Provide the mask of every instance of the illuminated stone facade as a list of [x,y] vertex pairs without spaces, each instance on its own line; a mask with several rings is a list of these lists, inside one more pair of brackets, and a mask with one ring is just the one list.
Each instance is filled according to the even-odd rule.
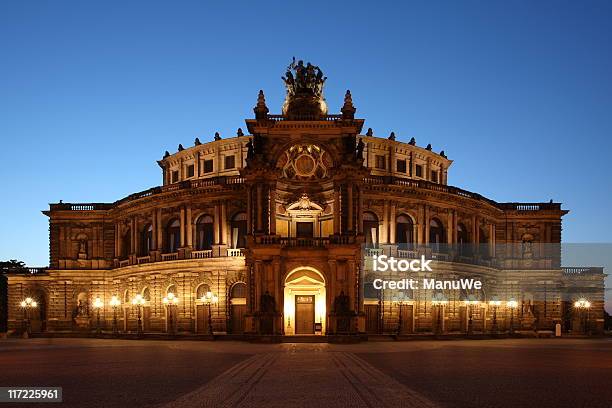
[[[289,93],[281,115],[270,115],[261,91],[252,118],[246,120],[247,135],[238,129],[238,136],[202,143],[167,154],[159,162],[164,184],[110,203],[55,203],[44,213],[49,217],[50,267],[29,273],[9,275],[9,330],[22,330],[25,313],[19,303],[28,296],[36,299],[40,307],[29,313],[32,331],[89,331],[96,327],[98,310],[93,308],[96,297],[104,303],[100,313],[102,330],[111,331],[115,315],[119,332],[136,332],[139,313],[143,332],[292,335],[296,334],[433,333],[508,331],[512,320],[514,330],[552,330],[557,322],[566,330],[603,329],[603,271],[596,268],[561,269],[558,245],[561,241],[563,211],[559,203],[498,203],[471,192],[447,185],[451,162],[444,153],[395,140],[395,135],[376,137],[370,129],[362,135],[363,119],[357,119],[349,91],[339,114],[329,115],[321,92],[324,79],[318,74],[308,83],[308,68],[292,65],[296,78],[286,79]],[[398,256],[426,255],[434,260],[436,276],[477,277],[485,281],[485,289],[466,305],[467,292],[406,291],[403,296],[371,290],[370,256],[383,253]],[[583,296],[591,302],[587,325],[571,304]],[[163,300],[170,293],[179,298],[177,306],[167,306]],[[114,295],[122,302],[114,310],[108,302]],[[131,301],[140,294],[145,305],[135,307]],[[516,310],[506,307],[509,299],[517,300]],[[479,250],[461,251],[469,243]]]

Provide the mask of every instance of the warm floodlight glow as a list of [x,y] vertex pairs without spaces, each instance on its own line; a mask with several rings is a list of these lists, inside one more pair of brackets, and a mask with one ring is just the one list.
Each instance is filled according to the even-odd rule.
[[581,298],[574,303],[574,307],[582,309],[583,308],[587,309],[591,307],[591,302],[583,298]]
[[132,304],[134,305],[138,305],[140,306],[145,304],[145,300],[142,296],[141,294],[137,294],[132,300]]
[[518,307],[518,302],[516,300],[512,299],[508,301],[507,302],[506,304],[508,308],[514,309]]
[[167,296],[162,299],[162,302],[166,305],[177,305],[179,300],[171,291]]
[[120,305],[121,303],[118,297],[114,295],[111,298],[110,303],[109,301],[110,306],[115,307],[121,306]]
[[37,302],[32,299],[31,297],[28,297],[24,300],[20,302],[20,306],[23,308],[35,308],[38,306]]
[[93,305],[93,307],[96,309],[98,309],[102,308],[104,304],[103,304],[102,300],[98,297],[94,300]]
[[499,300],[490,300],[489,303],[489,305],[494,306],[499,306],[501,305],[501,301]]

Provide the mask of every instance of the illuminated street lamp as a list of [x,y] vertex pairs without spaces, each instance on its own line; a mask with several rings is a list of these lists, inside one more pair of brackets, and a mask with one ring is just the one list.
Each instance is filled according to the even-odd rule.
[[121,303],[118,297],[114,295],[113,295],[109,303],[113,310],[113,334],[116,335],[118,334],[117,315],[117,310]]
[[514,334],[514,310],[518,308],[518,302],[513,298],[511,298],[511,299],[507,301],[506,305],[510,310],[511,315],[510,322],[510,326],[509,330],[510,334]]
[[97,313],[96,324],[96,333],[99,334],[101,333],[100,320],[100,310],[103,308],[104,304],[101,299],[98,297],[93,301],[93,306]]
[[442,334],[443,330],[442,329],[442,310],[445,305],[448,304],[448,300],[444,298],[443,294],[439,293],[432,299],[432,305],[437,308],[437,315],[436,334]]
[[493,310],[493,320],[491,330],[492,333],[497,333],[498,328],[497,323],[497,310],[500,305],[501,305],[501,301],[496,297],[493,297],[489,302],[489,306],[491,306]]
[[169,292],[162,300],[164,304],[167,308],[168,320],[169,318],[167,330],[169,334],[175,334],[175,329],[173,319],[174,308],[179,304],[179,298],[175,296],[173,292]]
[[468,308],[468,327],[467,332],[468,336],[473,334],[473,311],[476,306],[481,302],[477,300],[472,296],[468,297],[470,298],[464,301],[464,303]]
[[202,302],[207,305],[208,309],[208,334],[212,336],[213,334],[212,326],[211,307],[212,304],[217,304],[218,302],[218,296],[217,296],[213,293],[209,291],[201,298]]
[[28,338],[30,334],[31,330],[30,323],[30,310],[37,308],[38,306],[37,302],[30,297],[26,297],[23,301],[20,302],[20,306],[24,312],[24,317],[26,329],[23,335],[24,338]]
[[581,325],[583,326],[584,333],[587,334],[588,332],[588,320],[589,316],[588,316],[591,305],[591,302],[583,298],[581,298],[574,302],[574,306],[579,312],[579,317],[581,321]]
[[142,317],[141,308],[145,305],[146,301],[142,295],[141,294],[137,294],[132,300],[132,305],[136,306],[137,308],[137,334],[139,337],[142,336],[143,332],[142,323]]

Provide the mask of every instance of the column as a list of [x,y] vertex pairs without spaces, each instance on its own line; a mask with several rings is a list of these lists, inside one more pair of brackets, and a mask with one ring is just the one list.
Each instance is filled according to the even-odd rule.
[[358,232],[363,235],[363,190],[362,185],[360,185],[357,192],[358,194],[358,221],[357,219],[358,227]]
[[190,205],[188,205],[186,209],[186,245],[191,248],[193,245],[192,215],[192,209]]
[[214,244],[217,245],[221,242],[219,240],[220,234],[220,222],[221,222],[220,218],[220,213],[219,204],[215,204],[214,211],[213,233],[214,237],[213,238]]
[[429,245],[430,239],[429,216],[429,210],[427,205],[424,205],[424,212],[423,210],[424,215],[423,226],[424,232],[423,237],[424,235],[424,243]]
[[130,229],[131,236],[131,240],[130,254],[135,254],[136,252],[136,239],[137,235],[136,230],[136,218],[132,216],[131,221],[131,231]]
[[194,156],[194,174],[196,178],[200,176],[200,170],[199,172],[200,164],[200,152],[196,152]]
[[156,249],[160,251],[163,249],[163,234],[162,215],[161,208],[156,210],[157,224],[157,230],[153,232],[157,234],[157,244]]
[[457,212],[456,210],[452,210],[453,224],[453,234],[452,241],[453,243],[457,243],[458,241],[458,221]]
[[495,225],[496,224],[492,223],[489,226],[489,254],[491,258],[495,257],[495,229]]
[[340,218],[341,213],[340,204],[338,185],[334,188],[333,205],[333,212],[334,234],[340,234],[340,222],[341,216]]
[[389,208],[389,204],[387,200],[384,201],[383,212],[383,220],[380,233],[380,243],[382,244],[386,244],[389,242],[388,237],[388,229],[389,221],[388,216]]
[[226,203],[224,200],[221,204],[220,209],[220,244],[226,244],[227,236],[227,230],[226,209]]
[[249,186],[247,186],[247,234],[251,233],[253,229],[253,213],[252,194],[252,188]]
[[392,202],[390,206],[389,232],[389,243],[393,244],[395,243],[396,233],[396,206],[395,202]]
[[347,218],[347,223],[348,231],[352,231],[355,229],[353,228],[354,222],[354,214],[353,187],[353,183],[349,182],[348,186],[347,197],[348,202],[347,209],[348,207]]
[[120,232],[120,227],[118,222],[116,222],[115,225],[115,258],[119,258],[121,251],[120,245],[121,241]]
[[152,250],[157,250],[158,246],[157,231],[158,226],[156,225],[158,224],[157,219],[157,215],[156,210],[153,210],[152,215],[151,223],[152,231],[152,237],[151,241]]
[[257,232],[261,232],[263,225],[263,219],[262,198],[263,193],[262,190],[262,185],[258,183],[256,193],[257,194],[256,199],[256,205],[257,217],[256,230]]
[[276,191],[275,186],[270,186],[269,199],[269,211],[270,215],[269,228],[269,232],[272,236],[276,234]]
[[[447,234],[446,232],[447,239],[447,243],[451,244],[455,241],[453,241],[454,235],[453,233],[454,229],[453,210],[448,209],[450,210],[447,210]],[[449,249],[450,249],[450,245],[449,245]]]
[[180,209],[180,246],[181,248],[185,246],[185,208],[182,206]]

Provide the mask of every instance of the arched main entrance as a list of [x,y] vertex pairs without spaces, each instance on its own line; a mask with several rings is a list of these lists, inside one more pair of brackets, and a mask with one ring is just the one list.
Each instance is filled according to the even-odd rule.
[[306,267],[301,267],[295,269],[289,273],[285,279],[284,294],[284,331],[286,335],[292,335],[325,334],[326,304],[326,295],[325,280],[322,274],[314,268]]

